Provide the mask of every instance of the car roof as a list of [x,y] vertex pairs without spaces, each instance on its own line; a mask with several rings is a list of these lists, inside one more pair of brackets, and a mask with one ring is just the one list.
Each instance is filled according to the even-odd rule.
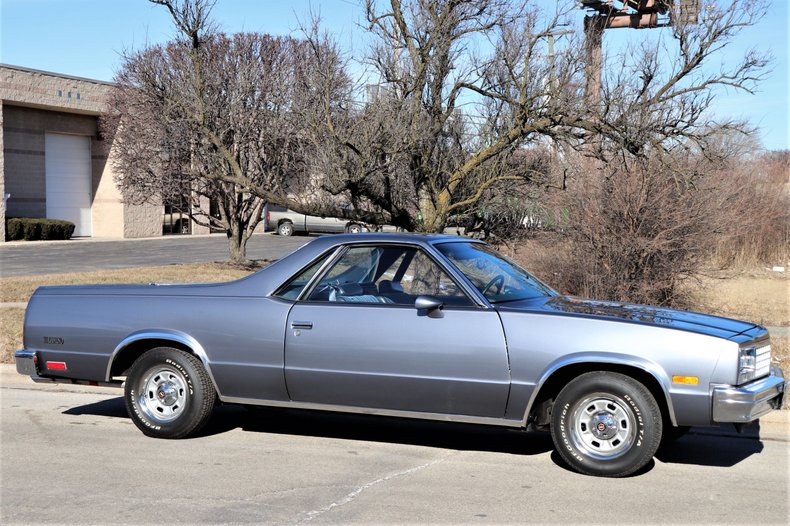
[[310,247],[326,247],[350,243],[374,243],[378,242],[397,243],[405,243],[425,245],[433,245],[438,243],[453,242],[481,242],[470,238],[441,234],[397,233],[357,233],[355,234],[349,234],[327,235],[321,236],[309,242]]

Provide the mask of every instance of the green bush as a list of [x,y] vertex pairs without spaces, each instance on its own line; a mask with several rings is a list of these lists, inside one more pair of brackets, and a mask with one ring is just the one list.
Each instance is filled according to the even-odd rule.
[[70,239],[74,231],[75,227],[73,223],[63,220],[36,218],[8,218],[6,221],[6,241],[21,240],[31,241],[38,240],[66,240]]

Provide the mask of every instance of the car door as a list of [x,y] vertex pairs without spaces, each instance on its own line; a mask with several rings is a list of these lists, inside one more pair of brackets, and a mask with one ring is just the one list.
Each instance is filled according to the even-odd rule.
[[[507,353],[502,326],[496,311],[475,306],[458,285],[421,249],[406,246],[392,247],[361,246],[349,249],[324,273],[308,297],[293,306],[288,317],[285,341],[285,376],[290,399],[301,402],[406,411],[493,417],[504,416],[510,382]],[[443,310],[429,312],[416,310],[414,299],[428,294],[444,303]]]
[[307,216],[308,229],[312,232],[341,233],[345,231],[345,227],[346,221],[335,217]]

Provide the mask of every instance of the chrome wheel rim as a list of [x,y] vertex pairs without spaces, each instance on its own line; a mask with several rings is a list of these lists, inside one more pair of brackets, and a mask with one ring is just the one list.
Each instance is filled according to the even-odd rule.
[[586,397],[575,405],[571,414],[571,422],[570,431],[572,442],[576,448],[591,457],[597,459],[612,459],[621,456],[630,450],[636,438],[636,421],[633,412],[628,405],[622,398],[606,393],[595,393]]
[[140,385],[140,392],[138,398],[140,408],[150,419],[160,422],[167,422],[177,419],[184,411],[188,401],[188,395],[187,382],[182,373],[175,368],[162,366],[151,369],[145,376]]

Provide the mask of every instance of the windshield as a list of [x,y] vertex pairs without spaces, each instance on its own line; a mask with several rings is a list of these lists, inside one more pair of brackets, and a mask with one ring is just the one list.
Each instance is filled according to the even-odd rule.
[[491,303],[498,303],[558,295],[556,292],[533,276],[521,267],[498,253],[486,245],[478,243],[459,243],[455,242],[435,244],[436,248],[448,258],[475,286]]

